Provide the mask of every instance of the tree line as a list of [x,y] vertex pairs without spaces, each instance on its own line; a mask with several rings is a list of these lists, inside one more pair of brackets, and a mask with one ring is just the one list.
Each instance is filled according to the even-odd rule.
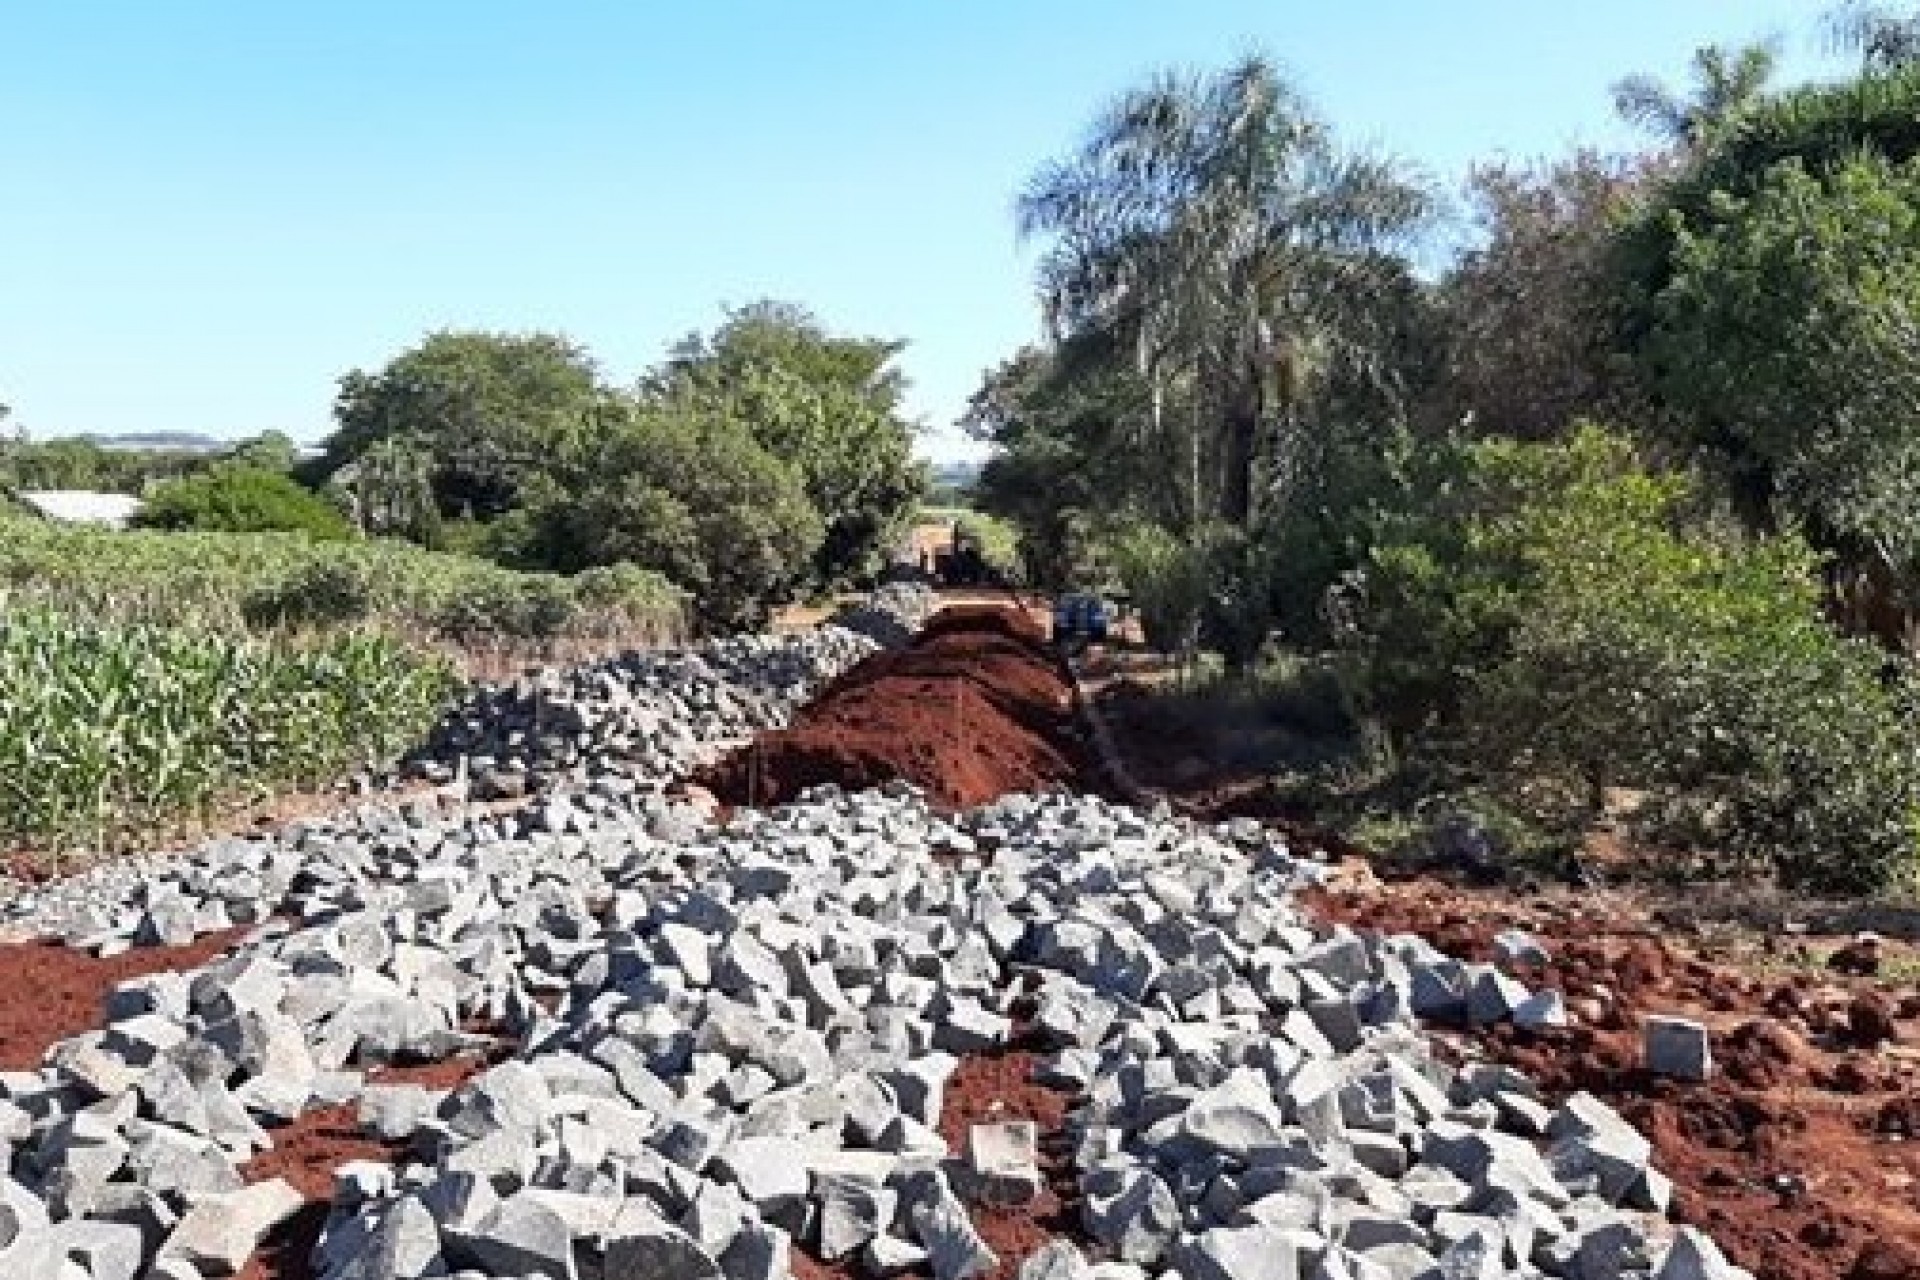
[[1404,165],[1350,148],[1276,67],[1256,56],[1212,74],[1166,74],[1115,99],[1068,154],[1038,170],[1017,202],[1018,231],[1042,246],[1037,282],[1049,337],[990,371],[969,405],[967,427],[996,448],[978,483],[979,504],[1017,524],[1028,574],[1044,584],[1119,586],[1139,606],[1152,643],[1252,668],[1279,644],[1325,663],[1344,709],[1387,766],[1570,842],[1628,796],[1649,840],[1804,881],[1862,887],[1913,874],[1919,795],[1908,644],[1920,598],[1920,17],[1852,5],[1827,21],[1825,37],[1859,54],[1857,69],[1836,82],[1776,88],[1772,49],[1700,50],[1684,89],[1633,76],[1617,85],[1614,106],[1654,139],[1643,152],[1479,166],[1467,182],[1478,235],[1437,277],[1414,266],[1437,227],[1442,195]]
[[928,480],[914,457],[897,341],[835,334],[799,305],[765,302],[729,311],[712,333],[688,336],[632,386],[615,386],[586,349],[558,333],[434,332],[378,369],[349,371],[339,381],[334,430],[314,457],[301,459],[285,437],[271,434],[217,456],[108,450],[86,441],[17,442],[0,451],[0,485],[15,488],[104,488],[145,494],[141,523],[158,528],[242,531],[297,530],[317,538],[390,537],[481,556],[512,568],[566,573],[627,564],[658,572],[687,593],[700,622],[715,629],[758,625],[779,602],[873,578],[900,542]]

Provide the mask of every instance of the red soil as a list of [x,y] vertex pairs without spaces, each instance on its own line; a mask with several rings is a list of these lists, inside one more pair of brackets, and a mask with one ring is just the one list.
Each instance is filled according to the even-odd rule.
[[48,1047],[60,1040],[100,1026],[106,997],[120,983],[155,972],[195,969],[229,949],[255,928],[250,924],[207,935],[185,946],[138,948],[107,959],[97,958],[84,951],[44,942],[0,945],[0,973],[6,976],[8,996],[0,1005],[0,1070],[26,1070],[38,1067]]
[[[357,1102],[308,1111],[292,1124],[271,1131],[275,1146],[257,1155],[241,1171],[248,1184],[283,1177],[308,1201],[300,1211],[268,1237],[249,1264],[239,1273],[238,1280],[312,1280],[315,1274],[310,1257],[327,1219],[335,1170],[352,1161],[398,1161],[406,1144],[387,1142],[359,1131]],[[369,1080],[387,1084],[411,1083],[441,1089],[456,1087],[485,1064],[478,1058],[459,1058],[425,1065],[385,1067],[369,1074]]]
[[[946,1084],[938,1130],[956,1157],[964,1157],[971,1125],[1016,1120],[1032,1120],[1039,1130],[1039,1163],[1045,1184],[1036,1199],[1024,1205],[968,1204],[970,1216],[977,1231],[999,1258],[999,1266],[977,1280],[1015,1280],[1025,1260],[1058,1237],[1084,1241],[1078,1222],[1078,1195],[1065,1119],[1076,1100],[1071,1093],[1035,1083],[1033,1074],[1047,1055],[1024,1033],[1003,1050],[964,1058]],[[796,1248],[791,1255],[795,1280],[851,1280],[859,1274],[855,1258],[831,1265]]]
[[[1311,904],[1323,918],[1368,928],[1420,934],[1453,954],[1493,959],[1492,936],[1505,926],[1525,927],[1547,943],[1554,963],[1522,976],[1564,992],[1576,1025],[1531,1035],[1506,1025],[1470,1034],[1483,1055],[1519,1067],[1555,1097],[1586,1089],[1611,1102],[1653,1142],[1657,1166],[1674,1181],[1676,1217],[1699,1226],[1760,1280],[1869,1280],[1920,1276],[1920,1145],[1920,1080],[1911,1046],[1920,1036],[1911,1017],[1920,1002],[1865,981],[1755,975],[1689,956],[1630,916],[1615,918],[1588,902],[1550,911],[1421,882],[1317,896]],[[1697,1018],[1711,1030],[1717,1073],[1703,1085],[1655,1078],[1640,1067],[1642,1017],[1664,1013]],[[1889,1036],[1905,1043],[1883,1051]]]
[[1000,1259],[1000,1266],[981,1280],[1014,1280],[1026,1259],[1057,1237],[1078,1238],[1078,1198],[1064,1118],[1074,1102],[1072,1094],[1035,1083],[1032,1076],[1046,1055],[1028,1047],[1013,1047],[1003,1052],[964,1059],[947,1084],[939,1130],[955,1155],[964,1155],[971,1125],[1013,1120],[1032,1120],[1039,1130],[1043,1189],[1031,1203],[1015,1206],[971,1204],[970,1211],[975,1228]]
[[934,617],[908,650],[872,655],[836,680],[784,730],[766,734],[716,764],[700,779],[723,803],[772,805],[792,800],[809,787],[829,782],[856,790],[903,779],[924,789],[936,804],[958,808],[984,803],[1009,792],[1087,785],[1097,774],[1090,751],[1078,735],[1072,684],[1045,645],[1044,634],[1028,615],[1010,608],[971,606],[945,609]]

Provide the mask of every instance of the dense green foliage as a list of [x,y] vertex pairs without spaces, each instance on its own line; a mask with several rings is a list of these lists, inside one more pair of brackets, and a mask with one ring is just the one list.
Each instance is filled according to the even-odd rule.
[[895,363],[903,342],[832,336],[810,313],[788,304],[763,303],[733,311],[712,336],[688,338],[650,379],[645,399],[661,408],[735,420],[767,453],[798,468],[806,497],[825,524],[814,559],[813,585],[834,588],[878,572],[901,538],[926,481],[911,457],[912,427],[901,414],[906,382]]
[[624,561],[648,565],[688,591],[694,611],[708,625],[726,628],[757,626],[821,539],[820,521],[796,472],[757,443],[737,417],[643,409],[581,451],[577,481],[530,507],[521,555],[530,562],[575,571]]
[[[128,447],[82,438],[0,441],[0,493],[18,490],[92,490],[140,495],[157,483],[195,474],[227,462],[285,472],[291,470],[297,461],[297,447],[285,433],[270,431],[217,451],[183,447]],[[8,416],[0,411],[0,423]]]
[[33,490],[90,490],[138,494],[151,482],[186,475],[206,465],[206,456],[195,453],[109,449],[87,439],[58,439],[43,441],[8,441],[0,444],[0,491]]
[[279,645],[173,628],[99,625],[31,609],[0,612],[0,840],[54,849],[80,842],[94,846],[137,834],[151,839],[153,826],[198,818],[219,802],[258,800],[276,787],[319,784],[347,770],[384,764],[427,729],[454,688],[450,667],[387,638],[346,633],[316,644]]
[[694,600],[703,625],[748,626],[797,593],[871,578],[897,543],[925,484],[923,469],[911,456],[912,427],[900,412],[905,382],[895,364],[901,343],[835,335],[800,307],[764,302],[732,312],[714,334],[687,338],[631,392],[610,386],[581,348],[552,334],[437,333],[375,373],[355,372],[342,379],[337,430],[311,474],[328,485],[363,529],[480,554],[523,569],[571,571],[633,560],[668,577]]
[[483,641],[536,641],[567,637],[670,637],[683,629],[683,599],[661,576],[630,569],[569,578],[516,572],[480,559],[428,551],[397,540],[316,541],[301,534],[122,532],[61,526],[19,517],[0,517],[0,586],[16,603],[34,602],[77,616],[186,625],[205,630],[371,623],[418,636]]
[[1441,462],[1457,481],[1374,548],[1345,619],[1344,643],[1361,708],[1396,727],[1402,746],[1437,749],[1543,822],[1577,831],[1603,814],[1610,788],[1634,792],[1645,834],[1825,887],[1868,888],[1912,871],[1920,813],[1919,737],[1909,714],[1907,681],[1887,682],[1877,649],[1836,635],[1819,617],[1815,559],[1792,537],[1756,541],[1696,515],[1697,493],[1683,478],[1643,471],[1624,440],[1589,429],[1556,444],[1483,443],[1451,451]]
[[988,375],[965,424],[995,446],[975,501],[1015,523],[1037,582],[1125,588],[1157,648],[1217,651],[1231,671],[1289,644],[1321,690],[1311,701],[1352,717],[1379,779],[1485,798],[1485,815],[1521,843],[1572,848],[1592,822],[1623,820],[1692,864],[1768,871],[1789,882],[1865,890],[1912,878],[1920,804],[1909,656],[1842,634],[1833,618],[1888,640],[1910,637],[1920,577],[1920,183],[1920,70],[1885,52],[1895,26],[1877,26],[1870,75],[1849,84],[1769,92],[1769,51],[1701,51],[1685,94],[1641,78],[1622,83],[1617,105],[1663,140],[1658,154],[1479,169],[1469,185],[1483,235],[1429,286],[1395,253],[1424,202],[1386,167],[1341,156],[1309,108],[1258,62],[1203,80],[1163,79],[1118,101],[1079,150],[1039,173],[1022,204],[1022,229],[1052,236],[1038,282],[1056,323],[1053,345],[1021,352]]
[[230,464],[158,484],[146,496],[135,523],[144,528],[234,533],[297,532],[319,539],[348,538],[355,529],[338,510],[282,472],[241,464]]
[[1829,539],[1868,549],[1889,564],[1905,565],[1920,549],[1920,255],[1920,170],[1866,154],[1817,178],[1796,160],[1772,168],[1749,197],[1728,195],[1715,202],[1713,222],[1675,235],[1668,282],[1651,301],[1652,324],[1643,358],[1662,400],[1679,412],[1699,441],[1731,459],[1770,515],[1808,518]]

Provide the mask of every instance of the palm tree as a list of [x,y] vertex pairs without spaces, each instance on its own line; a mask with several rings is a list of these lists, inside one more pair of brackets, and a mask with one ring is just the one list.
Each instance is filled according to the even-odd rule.
[[[1386,162],[1342,153],[1302,96],[1265,59],[1250,57],[1211,78],[1166,74],[1115,101],[1077,152],[1040,170],[1017,204],[1021,235],[1052,239],[1040,271],[1044,307],[1055,335],[1126,352],[1151,387],[1153,408],[1144,432],[1183,431],[1193,518],[1204,519],[1208,509],[1244,528],[1257,514],[1261,450],[1330,369],[1364,360],[1344,322],[1368,263],[1423,224],[1433,205],[1427,191]],[[1211,469],[1216,500],[1202,501]]]
[[1615,112],[1625,120],[1650,131],[1669,142],[1690,149],[1697,148],[1756,103],[1767,90],[1778,68],[1778,49],[1769,42],[1730,50],[1716,45],[1697,49],[1691,61],[1693,83],[1691,95],[1672,89],[1655,77],[1643,74],[1626,77],[1613,85]]
[[1862,75],[1894,70],[1920,62],[1920,13],[1904,15],[1886,6],[1854,0],[1831,11],[1824,20],[1829,44],[1837,50],[1857,53],[1861,59]]

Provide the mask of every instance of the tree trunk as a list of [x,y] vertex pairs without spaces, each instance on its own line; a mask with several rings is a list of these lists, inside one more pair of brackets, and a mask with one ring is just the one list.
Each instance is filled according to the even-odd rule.
[[1226,522],[1243,529],[1250,527],[1255,513],[1254,492],[1254,474],[1257,455],[1260,415],[1257,403],[1242,402],[1229,410],[1224,424],[1223,471],[1219,513]]

